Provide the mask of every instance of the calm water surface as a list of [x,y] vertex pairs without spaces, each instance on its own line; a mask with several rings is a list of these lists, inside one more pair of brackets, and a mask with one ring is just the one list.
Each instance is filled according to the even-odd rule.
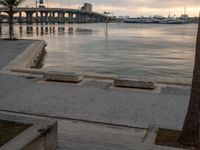
[[[176,79],[190,79],[192,76],[192,72],[194,61],[195,43],[196,39],[197,25],[193,24],[183,25],[162,25],[122,24],[110,24],[107,35],[105,29],[105,24],[74,24],[72,25],[35,25],[31,26],[23,25],[15,25],[15,31],[17,37],[36,39],[44,39],[48,44],[47,51],[47,55],[44,61],[44,68],[61,68],[73,71],[89,72],[137,76],[149,76],[157,78],[162,77],[166,77]],[[8,25],[2,25],[1,27],[0,36],[3,37],[8,33]]]

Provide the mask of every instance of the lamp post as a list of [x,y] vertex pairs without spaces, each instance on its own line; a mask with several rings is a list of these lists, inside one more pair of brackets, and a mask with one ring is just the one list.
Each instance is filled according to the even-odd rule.
[[38,8],[38,0],[36,0],[36,8]]
[[47,0],[47,9],[49,5],[49,1]]
[[[106,36],[108,36],[108,30],[109,18],[107,16],[106,25]],[[104,14],[108,16],[109,15],[113,13],[110,12],[106,12],[105,10]]]
[[36,4],[36,23],[38,23],[38,9],[37,11],[38,5],[38,0],[35,0]]

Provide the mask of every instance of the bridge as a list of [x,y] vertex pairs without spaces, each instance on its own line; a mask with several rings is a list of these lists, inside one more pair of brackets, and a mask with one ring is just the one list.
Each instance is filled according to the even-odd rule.
[[[59,8],[28,8],[21,7],[17,8],[14,8],[14,20],[19,23],[25,23],[29,24],[36,23],[47,23],[45,24],[52,23],[93,23],[104,22],[110,19],[111,19],[111,17],[95,12],[88,11],[75,9]],[[8,17],[6,17],[2,14],[7,14],[9,13],[9,9],[0,7],[0,23],[1,23],[6,20],[8,21]]]

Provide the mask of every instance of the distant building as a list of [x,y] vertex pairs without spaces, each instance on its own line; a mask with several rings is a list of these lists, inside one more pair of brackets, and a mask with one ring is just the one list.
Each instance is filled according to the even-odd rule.
[[185,14],[183,14],[183,16],[182,14],[180,18],[183,19],[189,19],[189,15]]
[[160,15],[154,15],[153,18],[159,19],[163,19],[166,18]]
[[124,16],[124,19],[129,19],[131,17],[127,16]]
[[84,3],[84,5],[85,6],[81,7],[81,10],[87,11],[91,12],[92,10],[92,4],[88,3]]

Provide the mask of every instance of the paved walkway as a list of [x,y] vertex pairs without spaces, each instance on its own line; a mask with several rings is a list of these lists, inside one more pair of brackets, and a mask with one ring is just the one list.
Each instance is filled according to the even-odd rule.
[[107,123],[141,127],[142,128],[147,128],[149,124],[160,124],[175,128],[181,128],[185,114],[189,97],[189,87],[179,88],[181,87],[167,87],[162,89],[161,93],[154,93],[133,91],[115,90],[106,89],[73,85],[65,83],[60,83],[44,82],[39,79],[27,79],[24,77],[18,77],[10,75],[0,75],[0,83],[1,87],[0,94],[0,110],[9,110],[13,111],[54,116],[99,122],[103,122]]

